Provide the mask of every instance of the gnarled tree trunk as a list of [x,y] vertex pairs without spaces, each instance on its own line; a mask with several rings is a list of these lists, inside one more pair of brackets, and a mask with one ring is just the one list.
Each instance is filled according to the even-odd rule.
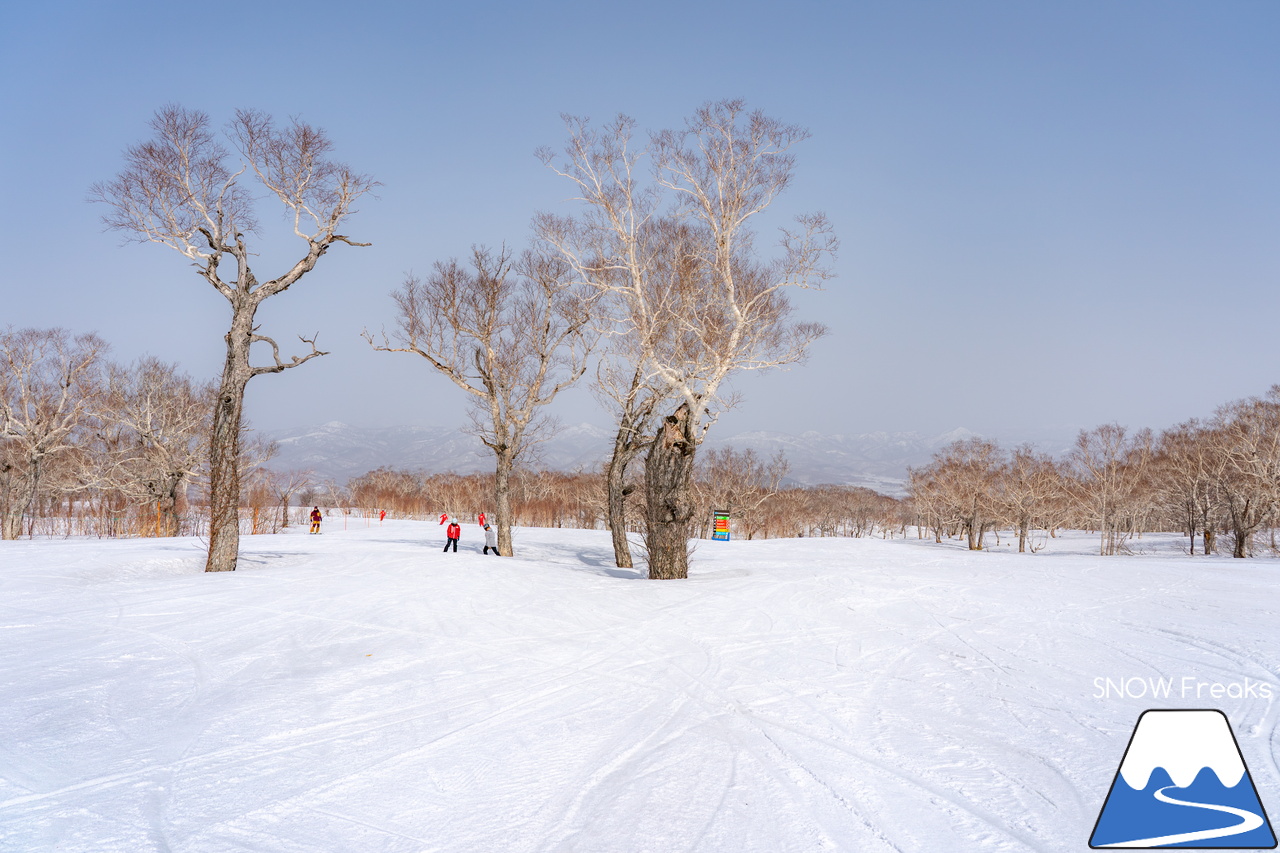
[[636,440],[635,430],[630,420],[624,418],[617,431],[614,450],[607,464],[605,473],[606,487],[606,517],[611,534],[616,566],[623,568],[633,568],[633,561],[627,536],[626,500],[633,488],[626,483],[627,468],[645,444]]
[[245,389],[253,373],[249,361],[249,353],[253,338],[252,324],[257,305],[247,299],[236,305],[231,328],[226,337],[227,355],[220,387],[214,409],[210,449],[210,518],[209,547],[206,572],[234,571],[238,560],[239,540],[239,511],[241,482],[239,466],[240,445]]
[[682,579],[688,577],[688,551],[689,523],[692,516],[691,483],[697,444],[694,438],[688,404],[682,404],[674,414],[665,418],[651,447],[646,461],[645,472],[647,520],[646,542],[650,579]]
[[5,472],[9,479],[3,516],[0,520],[0,538],[7,540],[15,540],[20,538],[22,533],[24,514],[33,502],[38,482],[38,463],[32,463],[28,473],[13,470]]
[[170,537],[178,537],[181,533],[181,522],[178,511],[178,491],[182,481],[182,476],[169,476],[165,481],[163,491],[157,503],[160,520],[157,536]]
[[514,466],[514,461],[510,452],[496,452],[495,487],[495,502],[498,548],[499,555],[514,556],[511,528],[510,477]]

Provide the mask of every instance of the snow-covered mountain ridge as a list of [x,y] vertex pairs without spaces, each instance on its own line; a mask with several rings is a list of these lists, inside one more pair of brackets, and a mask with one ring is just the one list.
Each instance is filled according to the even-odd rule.
[[[470,473],[492,470],[491,456],[479,440],[457,429],[433,426],[358,427],[335,421],[321,425],[263,432],[278,443],[279,453],[270,466],[279,469],[310,469],[320,478],[342,482],[382,466],[421,471]],[[926,464],[939,447],[976,434],[961,427],[932,437],[915,432],[878,432],[844,435],[828,435],[812,431],[796,435],[782,432],[754,431],[708,438],[707,447],[731,446],[740,450],[751,449],[765,458],[782,449],[790,463],[790,481],[804,485],[830,483],[866,486],[888,494],[902,494],[908,467]],[[613,434],[607,429],[585,423],[558,428],[548,440],[538,446],[536,465],[555,470],[588,470],[597,467],[611,451]]]

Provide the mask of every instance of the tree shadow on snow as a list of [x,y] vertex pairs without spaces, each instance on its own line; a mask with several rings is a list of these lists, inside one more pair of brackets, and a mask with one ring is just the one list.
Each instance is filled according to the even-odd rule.
[[647,578],[647,570],[643,568],[621,568],[616,566],[614,554],[611,544],[601,547],[585,546],[580,543],[554,543],[538,542],[523,546],[517,542],[517,553],[519,557],[541,560],[575,570],[613,578],[631,580]]

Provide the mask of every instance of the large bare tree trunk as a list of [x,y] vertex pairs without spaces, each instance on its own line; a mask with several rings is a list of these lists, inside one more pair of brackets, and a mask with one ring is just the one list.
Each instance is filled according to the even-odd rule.
[[11,474],[15,483],[7,496],[8,500],[3,518],[0,522],[0,538],[7,540],[16,540],[21,538],[24,514],[34,500],[38,478],[34,473],[27,475],[21,472]]
[[181,482],[181,478],[171,478],[166,482],[164,492],[160,499],[157,503],[160,517],[160,528],[156,535],[167,537],[178,537],[181,532],[180,518],[178,512],[178,490]]
[[986,521],[976,514],[969,522],[967,534],[968,542],[968,549],[972,551],[977,550],[982,550],[982,535],[985,529]]
[[495,504],[498,539],[498,551],[500,555],[513,556],[514,552],[511,531],[510,477],[514,466],[514,460],[509,452],[498,452],[494,483],[495,491]]
[[619,426],[615,439],[615,447],[606,468],[606,513],[614,550],[616,565],[621,568],[633,568],[633,561],[627,536],[626,499],[632,489],[626,485],[627,468],[642,446],[635,443],[633,427],[628,420]]
[[1233,505],[1230,512],[1233,536],[1233,558],[1244,558],[1248,556],[1248,550],[1253,531],[1256,529],[1256,525],[1250,524],[1248,520],[1250,507],[1247,501],[1242,511]]
[[645,471],[647,521],[646,545],[648,552],[649,579],[687,579],[689,524],[693,510],[691,485],[696,449],[688,405],[684,404],[664,420],[648,454]]
[[239,456],[245,389],[253,372],[248,359],[253,334],[252,327],[255,305],[250,301],[236,306],[230,332],[226,335],[227,355],[220,387],[214,409],[210,448],[210,516],[209,549],[205,572],[235,571],[238,559],[240,486]]
[[7,508],[2,521],[3,525],[1,538],[5,540],[16,540],[20,538],[22,530],[22,523],[23,517],[21,509],[15,505]]
[[625,500],[627,496],[625,481],[625,465],[616,454],[610,460],[606,470],[606,505],[607,519],[611,535],[616,565],[621,568],[633,568],[633,562],[627,535]]

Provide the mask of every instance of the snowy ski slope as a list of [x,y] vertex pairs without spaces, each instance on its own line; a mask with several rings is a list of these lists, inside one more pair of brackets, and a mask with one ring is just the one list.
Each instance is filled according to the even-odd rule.
[[[1280,562],[1186,557],[1167,536],[1135,543],[1156,553],[1133,557],[1092,557],[1093,538],[1068,537],[1033,555],[970,552],[928,541],[828,540],[700,543],[689,582],[650,582],[612,566],[607,533],[592,531],[520,529],[517,559],[482,557],[477,527],[465,525],[460,554],[444,554],[438,524],[389,520],[384,527],[328,519],[325,534],[246,537],[240,572],[206,576],[198,540],[0,542],[0,851],[339,853],[641,851],[1083,851],[1139,713],[1149,707],[1221,708],[1230,719],[1264,805],[1280,813],[1275,701],[1280,695]],[[1173,687],[1168,698],[1144,695],[1156,678]]]

